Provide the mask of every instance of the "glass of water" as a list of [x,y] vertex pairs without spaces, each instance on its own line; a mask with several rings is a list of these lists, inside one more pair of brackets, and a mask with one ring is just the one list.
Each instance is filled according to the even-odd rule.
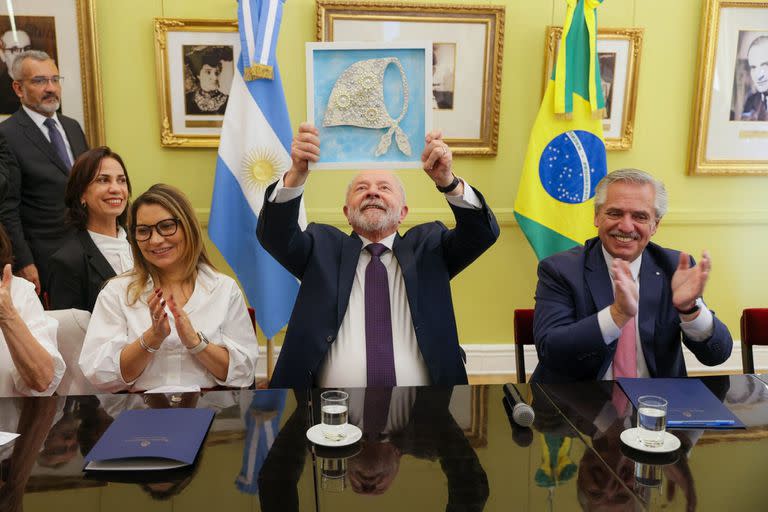
[[321,486],[323,490],[331,492],[342,492],[346,487],[347,459],[343,458],[323,458],[321,462]]
[[638,397],[638,413],[637,418],[638,436],[640,443],[650,448],[662,447],[666,428],[667,404],[667,400],[661,397],[648,395]]
[[330,390],[321,393],[321,418],[322,432],[324,437],[332,441],[340,441],[346,437],[346,427],[348,423],[348,414],[349,396],[346,392],[339,390]]

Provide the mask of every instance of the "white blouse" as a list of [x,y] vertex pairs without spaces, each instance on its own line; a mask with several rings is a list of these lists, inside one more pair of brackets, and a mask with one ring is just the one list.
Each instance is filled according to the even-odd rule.
[[94,386],[106,392],[147,390],[166,385],[212,387],[219,385],[235,387],[247,387],[254,383],[258,345],[242,294],[234,280],[202,264],[198,269],[198,274],[193,293],[183,308],[196,331],[202,332],[211,342],[227,349],[229,353],[229,364],[226,380],[218,380],[183,346],[176,329],[173,316],[167,308],[171,332],[151,359],[141,375],[134,381],[128,382],[123,379],[120,367],[120,354],[125,346],[133,342],[151,326],[151,320],[146,300],[153,289],[151,279],[142,296],[132,305],[128,305],[127,291],[132,275],[119,276],[107,282],[97,299],[80,356],[79,363],[84,374]]
[[127,239],[127,233],[122,227],[118,227],[117,237],[112,237],[88,230],[88,233],[96,246],[113,269],[117,276],[133,268],[133,257],[130,245]]
[[22,278],[13,276],[11,284],[11,295],[12,301],[19,314],[29,329],[32,335],[51,356],[54,364],[54,376],[48,388],[44,392],[39,392],[27,386],[14,364],[3,333],[0,330],[0,396],[45,396],[52,395],[57,388],[66,370],[66,365],[57,347],[56,337],[58,325],[56,320],[45,315],[43,308],[36,294],[32,283]]

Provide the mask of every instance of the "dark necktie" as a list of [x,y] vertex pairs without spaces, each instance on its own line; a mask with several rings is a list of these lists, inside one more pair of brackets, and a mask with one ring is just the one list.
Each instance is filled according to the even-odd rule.
[[365,395],[363,417],[363,430],[369,440],[377,440],[384,432],[389,414],[392,388],[372,387],[368,387],[365,391]]
[[64,140],[56,126],[56,122],[51,118],[47,118],[43,123],[48,129],[50,140],[57,154],[68,170],[71,168],[72,163],[69,157]]
[[392,335],[392,327],[388,281],[386,268],[380,259],[381,254],[388,250],[382,243],[372,243],[365,248],[371,255],[371,259],[366,268],[364,292],[365,296],[365,319],[367,374],[367,387],[391,387],[396,385]]

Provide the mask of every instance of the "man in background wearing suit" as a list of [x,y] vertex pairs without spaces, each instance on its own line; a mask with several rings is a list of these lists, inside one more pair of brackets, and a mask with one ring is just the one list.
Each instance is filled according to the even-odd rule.
[[286,337],[270,385],[274,387],[342,386],[359,387],[367,386],[450,385],[468,382],[459,343],[451,297],[450,280],[478,257],[498,239],[499,225],[480,194],[452,173],[452,154],[438,132],[428,134],[422,158],[423,168],[449,202],[456,220],[456,229],[449,229],[437,221],[416,226],[400,236],[396,230],[408,212],[402,183],[389,171],[368,171],[358,174],[349,186],[343,210],[354,232],[350,235],[328,225],[312,224],[303,232],[298,223],[300,199],[308,173],[308,161],[319,160],[320,144],[317,128],[305,122],[294,139],[291,154],[293,165],[283,178],[268,188],[256,232],[265,249],[302,282],[288,327]]
[[532,380],[550,383],[630,377],[681,377],[687,375],[682,350],[682,343],[704,364],[713,366],[724,362],[731,354],[732,340],[727,328],[706,306],[701,299],[711,267],[710,255],[705,251],[698,265],[685,253],[660,247],[650,241],[667,209],[667,193],[662,183],[643,171],[624,169],[609,174],[596,186],[594,224],[598,229],[598,237],[586,241],[584,246],[571,249],[542,260],[539,265],[534,318],[534,335],[539,361]]
[[0,135],[6,140],[13,158],[9,166],[8,191],[0,209],[0,218],[12,241],[15,261],[15,269],[20,276],[34,283],[39,294],[45,286],[48,259],[74,231],[65,224],[64,190],[72,163],[88,146],[82,129],[77,121],[57,113],[61,102],[61,78],[56,64],[45,52],[30,50],[22,53],[14,60],[11,69],[14,90],[22,105],[20,109],[0,125]]

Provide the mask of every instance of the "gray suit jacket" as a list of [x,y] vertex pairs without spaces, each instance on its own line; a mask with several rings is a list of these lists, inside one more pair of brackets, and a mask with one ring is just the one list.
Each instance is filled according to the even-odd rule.
[[[10,151],[8,166],[8,191],[0,206],[0,218],[13,244],[16,269],[35,263],[43,280],[47,275],[47,260],[74,230],[67,227],[64,221],[65,212],[64,195],[69,170],[57,155],[52,145],[23,109],[19,110],[0,125],[0,136],[4,138]],[[76,120],[58,115],[75,158],[89,148],[83,131]]]

